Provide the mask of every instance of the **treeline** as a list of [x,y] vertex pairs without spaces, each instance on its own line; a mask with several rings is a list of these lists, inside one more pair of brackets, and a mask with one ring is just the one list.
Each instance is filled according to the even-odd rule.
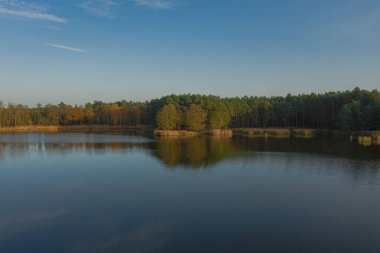
[[225,98],[209,95],[171,95],[145,102],[130,102],[124,101],[113,103],[105,103],[98,101],[81,106],[73,106],[62,103],[58,105],[37,106],[33,108],[21,105],[10,104],[6,106],[0,104],[0,126],[41,125],[76,125],[97,124],[134,126],[139,125],[149,125],[164,130],[183,130],[201,131],[209,129],[282,127],[356,130],[380,130],[380,92],[376,90],[369,91],[356,88],[352,91],[336,92],[330,92],[322,94],[308,94],[267,97],[250,96],[231,98]]
[[338,92],[330,92],[322,94],[313,94],[292,95],[273,97],[266,97],[248,96],[236,98],[222,98],[215,96],[185,95],[171,95],[150,102],[149,119],[156,118],[156,123],[159,128],[166,130],[182,129],[195,130],[227,128],[254,128],[277,127],[312,128],[327,129],[358,130],[380,130],[380,94],[378,90],[368,91],[356,88],[352,91]]
[[96,100],[94,103],[88,103],[83,106],[73,106],[62,103],[55,105],[50,104],[43,106],[40,104],[33,108],[29,108],[28,106],[12,104],[5,106],[0,102],[0,126],[7,127],[34,125],[59,125],[63,126],[72,125],[127,125],[125,126],[145,125],[149,124],[147,117],[147,103],[137,103],[124,101],[113,103],[104,103]]

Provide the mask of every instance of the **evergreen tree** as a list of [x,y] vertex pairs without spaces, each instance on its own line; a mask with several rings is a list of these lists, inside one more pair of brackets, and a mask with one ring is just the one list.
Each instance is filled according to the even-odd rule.
[[343,130],[352,130],[354,126],[354,123],[352,109],[350,104],[345,104],[341,109],[339,116],[340,128]]

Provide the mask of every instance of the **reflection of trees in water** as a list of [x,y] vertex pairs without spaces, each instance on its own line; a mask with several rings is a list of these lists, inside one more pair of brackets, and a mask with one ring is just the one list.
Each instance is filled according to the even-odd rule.
[[199,137],[195,138],[190,138],[180,139],[176,138],[162,139],[157,139],[156,156],[168,166],[185,166],[195,168],[210,167],[220,161],[227,159],[240,159],[243,157],[238,154],[243,154],[245,158],[256,158],[260,159],[260,153],[265,152],[290,153],[307,153],[346,158],[352,160],[380,160],[380,147],[363,147],[356,144],[344,140],[322,139],[275,139],[243,138],[239,137],[233,138],[220,138]]
[[75,143],[67,142],[38,143],[22,142],[0,142],[0,159],[27,156],[35,152],[45,155],[60,155],[64,156],[84,152],[89,155],[101,155],[109,153],[116,153],[125,154],[135,150],[154,156],[169,168],[174,168],[195,170],[212,168],[219,162],[230,160],[242,166],[270,169],[274,168],[286,171],[302,170],[303,172],[328,176],[343,175],[358,183],[364,182],[371,183],[378,182],[380,163],[380,147],[364,147],[352,142],[342,140],[322,139],[277,139],[243,138],[239,137],[229,138],[196,137],[181,139],[158,139],[154,142],[130,143],[104,142],[100,143],[82,142]]
[[117,152],[121,153],[136,150],[142,151],[146,150],[147,151],[151,150],[150,143],[63,143],[32,143],[24,142],[6,143],[0,142],[0,159],[3,159],[7,157],[16,157],[23,156],[29,154],[32,150],[40,153],[41,154],[54,154],[67,155],[80,152],[85,152],[89,154],[103,154],[108,152],[117,153]]
[[161,139],[156,142],[130,143],[111,143],[71,142],[49,142],[45,143],[41,142],[0,142],[0,159],[4,159],[7,157],[18,157],[25,156],[33,152],[37,152],[41,154],[52,155],[60,155],[64,156],[84,152],[91,155],[102,155],[110,152],[115,153],[126,153],[135,150],[140,152],[153,153],[150,151],[157,150],[152,154],[167,166],[172,167],[180,165],[184,165],[188,168],[194,168],[209,167],[226,158],[234,152],[232,142],[230,138],[222,139],[199,137],[201,138],[177,139]]
[[172,168],[198,170],[200,169],[211,168],[221,161],[232,160],[237,166],[269,170],[273,169],[285,172],[298,171],[304,173],[317,175],[346,177],[355,184],[373,184],[378,182],[380,163],[380,148],[364,148],[354,143],[343,141],[327,139],[314,140],[294,139],[269,139],[234,138],[216,139],[204,137],[200,138],[176,139],[158,139],[155,154],[167,167]]
[[10,143],[4,143],[0,142],[0,159],[4,159],[7,157],[18,157],[26,155],[29,153],[28,144],[24,143],[14,143],[8,144]]
[[196,168],[209,167],[226,158],[234,153],[234,146],[230,138],[221,138],[197,137],[195,138],[173,139],[174,138],[164,139],[159,139],[157,142],[156,153],[157,157],[161,160],[168,166],[173,166],[184,165]]
[[325,139],[278,139],[246,138],[242,137],[226,138],[197,137],[193,138],[185,138],[157,139],[156,142],[109,142],[111,143],[103,142],[99,143],[95,142],[35,142],[0,142],[0,159],[7,157],[14,157],[26,155],[33,151],[37,151],[44,154],[57,154],[66,155],[74,153],[83,152],[90,154],[103,154],[108,152],[117,153],[124,153],[135,150],[143,151],[152,154],[167,166],[172,167],[179,166],[196,169],[203,168],[209,168],[222,160],[231,159],[247,159],[251,158],[260,159],[261,152],[292,153],[305,153],[322,155],[336,157],[346,158],[350,161],[359,161],[380,160],[380,146],[365,147],[355,144],[357,143],[343,140]]

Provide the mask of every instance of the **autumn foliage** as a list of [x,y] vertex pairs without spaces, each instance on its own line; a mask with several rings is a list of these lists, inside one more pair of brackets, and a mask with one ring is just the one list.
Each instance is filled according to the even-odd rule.
[[306,94],[269,97],[248,96],[231,98],[223,98],[211,95],[171,95],[145,102],[134,102],[122,101],[111,103],[97,101],[83,105],[74,106],[61,103],[57,105],[39,105],[31,108],[27,106],[16,104],[0,105],[0,127],[8,127],[37,125],[44,126],[58,125],[59,126],[96,125],[127,126],[146,125],[163,130],[186,130],[198,132],[215,129],[242,128],[257,129],[261,128],[328,129],[337,129],[350,131],[373,130],[380,130],[380,92],[376,90],[369,91],[356,88],[352,91],[336,92],[330,92],[322,94]]

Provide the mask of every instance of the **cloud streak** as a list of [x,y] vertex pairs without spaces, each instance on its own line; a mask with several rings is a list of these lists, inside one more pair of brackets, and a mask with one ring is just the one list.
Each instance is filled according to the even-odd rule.
[[119,5],[121,3],[114,0],[86,0],[81,2],[78,6],[94,16],[103,17],[112,17],[112,8]]
[[68,46],[60,44],[49,43],[45,43],[45,45],[51,47],[60,49],[74,52],[79,53],[86,53],[86,51],[82,49]]
[[45,12],[39,5],[34,4],[30,3],[26,3],[22,1],[18,1],[0,0],[0,16],[11,16],[37,20],[42,20],[51,22],[62,23],[67,23],[67,20]]
[[145,6],[150,8],[157,9],[169,9],[173,7],[174,5],[172,1],[164,0],[134,0],[137,5]]
[[153,9],[170,9],[174,7],[173,0],[81,0],[81,2],[77,5],[81,8],[92,15],[99,17],[109,18],[113,17],[113,10],[115,7],[123,5],[127,2],[131,2],[138,6],[142,6]]

